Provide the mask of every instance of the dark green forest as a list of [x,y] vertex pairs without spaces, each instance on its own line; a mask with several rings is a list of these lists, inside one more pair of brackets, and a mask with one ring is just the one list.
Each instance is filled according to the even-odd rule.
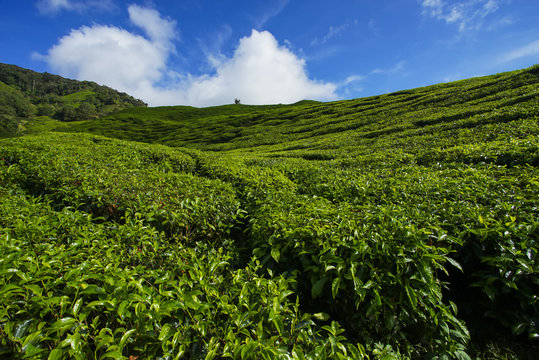
[[[33,89],[0,79],[0,106],[26,119],[25,128],[0,141],[0,356],[18,359],[473,359],[535,359],[539,350],[539,65],[531,68],[358,99],[332,102],[301,101],[295,104],[257,106],[237,104],[205,108],[182,106],[148,108],[135,101],[132,106],[78,121],[42,121],[36,116],[16,112],[48,94],[33,95]],[[80,93],[98,91],[85,89],[71,93],[74,108],[86,99]]]
[[[41,128],[45,124],[50,126],[60,121],[65,122],[96,119],[122,109],[134,107],[147,106],[142,101],[107,87],[99,85],[93,82],[72,80],[48,73],[39,73],[12,65],[0,63],[0,138],[11,136]],[[27,123],[30,129],[25,128]]]

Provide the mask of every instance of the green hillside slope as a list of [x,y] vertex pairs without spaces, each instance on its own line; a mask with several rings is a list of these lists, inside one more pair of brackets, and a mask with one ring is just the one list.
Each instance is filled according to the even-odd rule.
[[256,148],[257,152],[268,151],[277,156],[280,150],[286,151],[285,156],[321,156],[328,159],[336,153],[354,156],[362,153],[382,136],[397,141],[428,137],[432,133],[446,141],[444,134],[455,130],[480,129],[521,119],[533,120],[538,113],[537,89],[539,65],[529,69],[416,89],[368,98],[336,102],[266,107],[234,105],[201,109],[182,107],[143,108],[122,111],[100,120],[74,125],[72,131],[88,132],[117,138],[165,144],[172,146],[186,146],[215,151]]
[[33,358],[137,358],[220,359],[533,359],[539,351],[539,244],[539,66],[528,69],[351,101],[265,106],[231,105],[211,108],[171,107],[124,110],[101,119],[69,125],[61,131],[0,140],[0,320],[0,355]]
[[22,93],[0,81],[0,138],[8,136],[17,132],[18,130],[18,123],[17,119],[21,117],[28,116],[31,108],[31,104]]
[[12,65],[0,63],[0,137],[11,136],[48,129],[62,127],[65,121],[91,120],[125,108],[147,106],[143,102],[132,97],[127,94],[119,92],[105,86],[101,86],[93,82],[72,80],[46,73],[39,73]]

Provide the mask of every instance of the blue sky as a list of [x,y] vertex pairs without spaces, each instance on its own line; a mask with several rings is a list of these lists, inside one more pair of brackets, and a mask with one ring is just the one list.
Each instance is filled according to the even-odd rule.
[[290,103],[303,99],[332,100],[363,97],[426,85],[523,68],[539,63],[539,0],[332,0],[172,0],[168,1],[60,0],[16,1],[0,0],[0,62],[57,74],[71,78],[94,81],[128,93],[152,105],[182,105],[207,106],[232,103],[236,97],[248,104]]

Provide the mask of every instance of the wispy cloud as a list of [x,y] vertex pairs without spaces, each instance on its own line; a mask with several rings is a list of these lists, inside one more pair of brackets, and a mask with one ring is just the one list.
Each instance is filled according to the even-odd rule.
[[345,80],[341,81],[338,85],[338,92],[346,97],[350,96],[352,94],[356,94],[364,90],[362,85],[362,81],[366,79],[366,77],[361,75],[349,75]]
[[365,79],[365,77],[361,75],[350,75],[342,82],[341,82],[340,86],[345,86],[349,85],[353,83],[359,82]]
[[501,58],[501,62],[504,63],[527,57],[536,56],[539,60],[539,40],[535,40],[525,45],[513,50],[506,54]]
[[87,1],[79,0],[38,0],[36,4],[37,8],[42,14],[53,15],[57,14],[61,11],[75,11],[79,12],[84,11],[91,8],[103,10],[111,9],[114,5],[112,0],[85,0]]
[[361,75],[355,74],[349,76],[342,81],[338,83],[338,93],[346,97],[352,94],[355,95],[360,92],[364,90],[363,83],[373,81],[373,77],[392,77],[401,75],[405,74],[405,67],[406,63],[403,59],[391,67],[385,68],[376,68],[372,70],[365,75]]
[[448,24],[456,24],[458,28],[459,32],[463,33],[472,30],[479,30],[483,25],[483,20],[489,15],[497,11],[500,5],[500,0],[471,0],[455,2],[449,2],[442,0],[419,0],[422,10],[422,15],[426,17],[431,17],[439,20],[444,21]]
[[423,9],[423,15],[427,15],[435,17],[441,17],[443,13],[444,7],[442,0],[424,0],[420,2]]
[[306,62],[287,47],[279,44],[273,35],[266,31],[253,30],[250,35],[240,39],[239,44],[231,57],[219,56],[208,60],[213,67],[213,73],[197,76],[172,71],[168,68],[167,59],[177,51],[173,41],[177,36],[176,23],[162,16],[155,10],[131,4],[128,9],[130,22],[143,30],[145,37],[117,27],[100,25],[84,26],[66,35],[44,55],[37,56],[46,61],[53,70],[61,75],[82,80],[91,80],[131,94],[146,101],[152,106],[186,104],[197,106],[206,106],[230,103],[237,97],[247,104],[290,103],[303,99],[336,100],[336,84],[310,79],[306,71]]
[[256,29],[263,29],[267,22],[274,17],[280,14],[288,4],[291,0],[277,0],[275,6],[273,6],[268,10],[259,18],[255,21],[255,25]]
[[314,46],[320,44],[324,44],[328,42],[331,39],[337,36],[345,31],[350,25],[349,23],[347,23],[337,26],[330,26],[326,34],[321,38],[314,38],[311,42],[311,46]]
[[213,33],[209,39],[207,37],[206,39],[198,38],[197,42],[200,48],[206,57],[211,67],[214,68],[218,67],[222,62],[226,60],[226,56],[222,53],[222,49],[225,44],[231,37],[233,33],[233,28],[226,24],[221,26],[221,27],[217,32]]
[[370,74],[394,74],[400,72],[404,69],[405,63],[404,59],[400,61],[394,66],[390,68],[377,68],[371,71]]
[[73,6],[73,4],[68,0],[41,0],[37,2],[37,6],[41,13],[56,13],[62,10],[70,10]]

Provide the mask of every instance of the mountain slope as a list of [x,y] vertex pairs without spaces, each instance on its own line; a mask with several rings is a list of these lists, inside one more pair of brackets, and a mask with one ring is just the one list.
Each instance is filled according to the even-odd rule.
[[7,85],[0,81],[0,138],[16,133],[18,130],[18,124],[17,117],[21,117],[28,116],[31,108],[31,104],[21,92]]
[[[128,107],[135,107],[146,106],[143,102],[123,93],[118,92],[112,89],[92,82],[71,80],[47,73],[39,73],[12,65],[0,64],[0,120],[7,125],[2,126],[4,136],[14,135],[18,130],[31,129],[35,126],[46,124],[50,126],[62,126],[58,121],[76,121],[94,119]],[[13,94],[18,94],[15,99]]]

